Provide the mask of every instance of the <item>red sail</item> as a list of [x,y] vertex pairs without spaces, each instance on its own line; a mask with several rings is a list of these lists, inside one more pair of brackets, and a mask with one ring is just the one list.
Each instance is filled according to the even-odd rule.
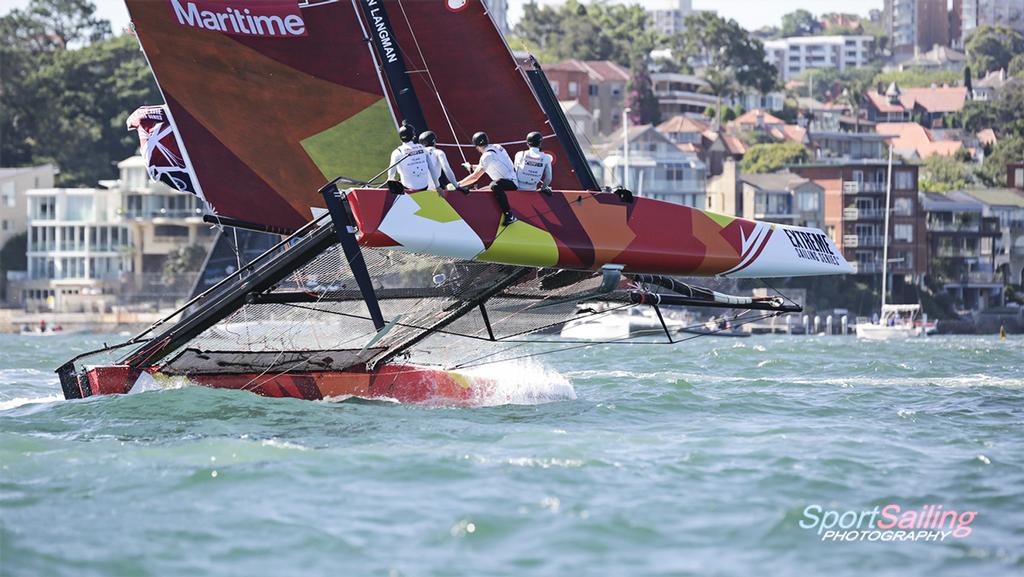
[[[184,157],[191,162],[204,197],[218,214],[251,222],[293,229],[310,219],[309,207],[323,205],[317,189],[329,178],[339,175],[368,179],[383,168],[395,143],[394,121],[353,6],[343,1],[298,6],[297,2],[216,1],[212,0],[126,0],[136,31],[158,81],[174,125],[184,145]],[[265,34],[238,33],[236,30],[261,31]],[[239,19],[239,15],[253,18],[252,22]]]
[[[390,152],[397,144],[395,111],[400,103],[379,67],[387,57],[386,50],[375,49],[368,39],[383,40],[376,21],[353,1],[317,0],[126,0],[135,29],[164,96],[171,125],[180,138],[182,163],[192,166],[197,190],[218,215],[281,228],[295,228],[310,219],[310,208],[324,204],[317,190],[328,179],[341,175],[365,181],[387,167]],[[441,144],[469,143],[474,131],[487,130],[493,142],[521,142],[534,129],[546,135],[545,148],[555,158],[554,185],[567,190],[581,187],[530,88],[480,0],[453,2],[446,0],[366,0],[390,16],[389,49],[401,51],[427,126],[438,134]],[[452,146],[446,149],[453,166],[479,158],[474,149]],[[512,155],[525,145],[514,144],[507,147]]]
[[[384,0],[387,11],[416,92],[431,130],[438,134],[439,143],[462,143],[461,151],[473,164],[480,158],[475,149],[467,146],[474,132],[482,130],[488,133],[493,143],[516,143],[505,147],[511,155],[525,148],[525,134],[535,130],[544,134],[544,150],[554,158],[553,187],[563,189],[582,189],[580,181],[572,171],[565,150],[556,137],[527,82],[481,0]],[[455,147],[444,148],[453,166],[464,161]]]

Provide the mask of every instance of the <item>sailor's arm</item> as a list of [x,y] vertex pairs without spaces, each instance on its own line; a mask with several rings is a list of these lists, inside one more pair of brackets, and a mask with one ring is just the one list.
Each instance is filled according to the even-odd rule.
[[457,178],[447,159],[447,157],[443,152],[438,155],[438,160],[440,165],[441,171],[447,178],[449,182],[453,184],[458,182]]
[[440,171],[439,164],[435,158],[432,162],[428,155],[427,161],[428,173],[430,180],[430,187],[434,190],[440,190]]
[[388,176],[388,180],[398,180],[398,166],[402,158],[402,154],[400,150],[395,149],[392,153],[390,158]]
[[545,166],[542,181],[544,187],[549,187],[552,181],[553,176],[552,173],[552,166],[551,161],[549,156]]
[[485,171],[482,165],[477,165],[472,173],[468,176],[460,181],[458,184],[463,187],[469,186],[476,183],[485,173]]

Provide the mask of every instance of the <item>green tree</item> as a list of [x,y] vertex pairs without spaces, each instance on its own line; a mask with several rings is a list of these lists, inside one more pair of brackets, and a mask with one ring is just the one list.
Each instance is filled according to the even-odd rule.
[[962,114],[962,125],[968,130],[975,133],[986,128],[993,128],[1001,137],[1016,136],[1024,137],[1024,86],[1020,83],[1013,83],[1006,86],[996,94],[995,98],[991,102],[967,101]]
[[542,6],[533,1],[525,5],[523,15],[513,31],[512,46],[520,46],[535,53],[539,57],[556,61],[572,58],[587,60],[611,60],[623,66],[629,66],[637,53],[651,51],[659,41],[657,34],[653,32],[648,13],[638,4],[628,5],[597,3],[584,4],[576,0],[569,0],[560,6]]
[[969,183],[970,168],[967,164],[953,157],[933,155],[926,158],[920,169],[920,191],[925,192],[938,192],[943,193],[963,188]]
[[652,80],[648,71],[649,65],[649,58],[646,53],[637,53],[631,65],[631,76],[628,87],[628,105],[631,109],[630,121],[636,125],[657,124],[661,123],[661,116],[659,102],[654,93]]
[[781,33],[782,37],[790,37],[811,36],[820,32],[822,28],[820,23],[816,17],[809,11],[803,9],[799,9],[793,12],[785,14],[782,18]]
[[911,68],[901,71],[882,72],[874,77],[874,85],[882,84],[885,88],[895,81],[901,88],[940,86],[945,85],[954,86],[963,81],[963,75],[956,71],[933,70],[918,68]]
[[1024,54],[1017,54],[1008,64],[1007,74],[1015,78],[1024,79]]
[[978,178],[987,186],[1004,187],[1008,185],[1007,178],[1007,168],[1009,163],[1018,162],[1024,158],[1024,137],[1018,135],[1003,139],[993,148],[992,153],[987,156],[982,167],[977,173]]
[[192,244],[177,247],[169,252],[163,266],[161,278],[162,282],[166,284],[171,284],[182,275],[188,273],[193,273],[199,271],[206,259],[207,251],[202,245]]
[[731,70],[739,84],[765,94],[776,89],[778,72],[774,65],[767,63],[763,42],[750,36],[735,20],[722,18],[712,12],[704,11],[686,18],[686,32],[674,39],[674,48],[684,55],[698,68],[706,67],[721,70]]
[[1024,53],[1024,35],[1005,25],[986,25],[978,28],[971,34],[965,46],[969,59],[969,64],[974,72],[980,77],[992,71],[1005,70],[1009,67],[1010,61],[1016,56]]
[[740,167],[743,172],[750,173],[768,173],[775,172],[790,164],[802,164],[810,161],[810,155],[805,147],[799,143],[787,142],[774,144],[758,144],[751,147],[741,160]]
[[155,83],[134,38],[125,36],[109,38],[109,23],[95,17],[93,3],[83,0],[33,0],[25,10],[14,10],[0,20],[0,164],[9,165],[54,162],[62,169],[57,183],[63,186],[94,185],[96,180],[114,176],[114,163],[133,153],[137,146],[134,136],[123,128],[128,114],[140,104],[161,102]]
[[[737,87],[737,83],[735,75],[732,70],[715,67],[707,67],[701,71],[701,77],[707,83],[707,87],[702,87],[701,91],[714,95],[716,98],[716,104],[712,118],[723,119],[722,104],[723,98],[730,96],[735,93]],[[719,124],[724,124],[724,121]]]

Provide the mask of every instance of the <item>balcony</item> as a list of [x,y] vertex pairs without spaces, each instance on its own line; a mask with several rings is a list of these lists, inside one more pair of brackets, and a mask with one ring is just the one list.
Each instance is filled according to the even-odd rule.
[[843,194],[884,194],[886,191],[886,184],[883,182],[871,182],[843,181]]
[[843,235],[843,249],[852,248],[879,247],[883,246],[884,239],[881,235]]
[[860,220],[879,220],[884,218],[885,214],[885,209],[881,208],[864,208],[850,207],[843,210],[843,219],[847,221]]
[[882,266],[880,262],[865,262],[853,261],[849,263],[853,269],[853,274],[877,274],[882,272]]
[[932,220],[927,222],[927,231],[932,232],[961,233],[978,233],[980,229],[978,222],[950,222],[936,221]]
[[939,246],[936,251],[935,256],[942,258],[976,258],[980,256],[980,248],[949,247],[947,246]]

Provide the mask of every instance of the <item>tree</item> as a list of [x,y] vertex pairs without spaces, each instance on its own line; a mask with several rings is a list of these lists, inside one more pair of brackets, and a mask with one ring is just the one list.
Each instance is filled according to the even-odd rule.
[[974,90],[973,89],[973,78],[972,71],[970,66],[965,66],[964,71],[964,77],[963,86],[967,89],[967,98],[972,98]]
[[1024,54],[1017,54],[1009,63],[1007,71],[1009,76],[1020,79],[1024,79]]
[[1007,168],[1009,163],[1019,161],[1024,158],[1024,137],[1018,135],[1002,139],[993,149],[992,153],[986,157],[983,166],[977,173],[978,178],[987,186],[1004,187],[1008,185],[1007,178]]
[[962,125],[968,130],[975,133],[986,128],[994,128],[1001,137],[1015,136],[1024,137],[1024,83],[1010,83],[998,92],[995,98],[991,102],[967,101],[962,113]]
[[701,90],[716,96],[716,104],[713,118],[719,119],[719,126],[724,125],[722,107],[722,98],[734,94],[737,84],[735,75],[732,70],[713,67],[708,67],[701,71],[701,76],[707,84],[706,88],[702,87]]
[[992,71],[1005,70],[1009,67],[1010,61],[1017,55],[1024,53],[1024,35],[1005,25],[986,25],[978,28],[972,33],[966,44],[966,50],[969,57],[969,64],[974,72],[980,77]]
[[920,191],[925,192],[938,192],[943,193],[963,188],[968,184],[970,169],[968,165],[953,157],[933,155],[926,159],[920,169]]
[[109,23],[95,17],[93,3],[85,0],[33,0],[25,10],[15,10],[0,19],[0,163],[10,166],[54,162],[62,169],[57,183],[63,186],[94,185],[96,180],[113,176],[115,162],[131,154],[137,147],[134,137],[124,129],[124,119],[137,105],[161,101],[155,83],[134,38],[127,36],[109,38]]
[[799,9],[795,11],[782,16],[781,36],[786,37],[812,36],[820,32],[822,28],[821,24],[813,14],[803,9]]
[[6,299],[6,285],[7,271],[23,271],[27,269],[27,233],[21,233],[10,238],[0,249],[0,300]]
[[569,0],[558,7],[540,6],[534,0],[525,5],[523,15],[515,27],[512,43],[534,52],[539,56],[553,60],[576,58],[586,60],[611,60],[623,66],[629,66],[637,52],[650,52],[658,43],[658,36],[653,31],[648,13],[639,5],[629,5],[596,3],[584,4],[576,0]]
[[712,12],[702,11],[686,18],[686,30],[682,35],[675,38],[675,49],[686,55],[696,68],[707,67],[719,70],[731,70],[740,85],[765,93],[772,91],[778,84],[778,72],[774,65],[767,63],[763,42],[750,36],[735,20],[722,18]]
[[201,245],[193,244],[176,247],[169,252],[164,263],[161,279],[164,284],[172,284],[184,274],[196,272],[200,270],[206,258],[207,250]]
[[648,71],[649,63],[649,58],[646,53],[637,53],[631,65],[631,77],[628,87],[628,105],[631,109],[630,122],[636,125],[659,124],[661,120],[659,102],[654,93],[652,80]]
[[775,172],[790,164],[802,164],[810,161],[810,155],[805,147],[798,143],[786,142],[774,144],[758,144],[751,147],[744,156],[740,164],[741,170],[747,173],[768,173]]

